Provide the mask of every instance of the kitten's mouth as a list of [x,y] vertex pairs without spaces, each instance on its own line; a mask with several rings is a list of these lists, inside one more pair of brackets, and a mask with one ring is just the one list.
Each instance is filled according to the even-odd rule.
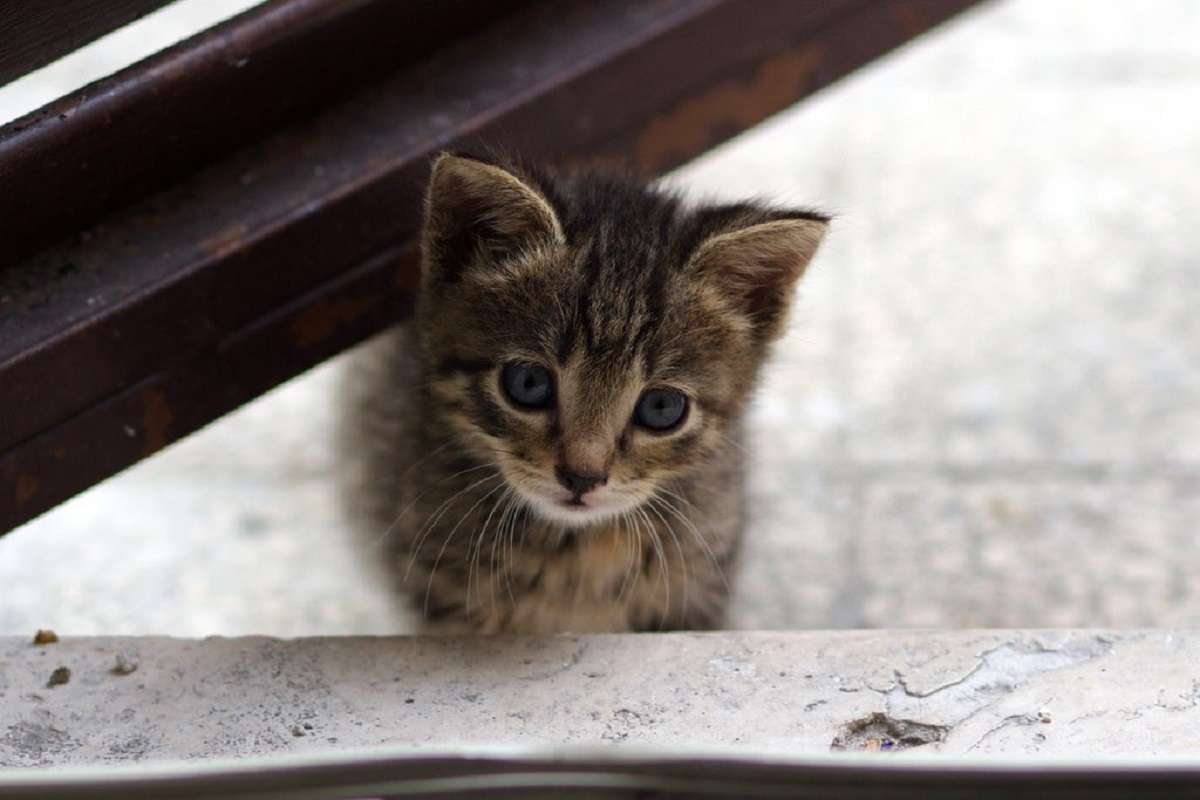
[[582,528],[612,520],[632,511],[639,506],[642,501],[637,492],[626,486],[619,480],[609,480],[582,493],[578,493],[523,468],[517,468],[512,475],[505,475],[509,486],[536,517],[573,528]]
[[591,492],[580,495],[563,495],[553,490],[531,491],[520,492],[536,513],[547,519],[574,526],[586,525],[614,518],[628,509],[629,505],[619,494],[615,496],[607,492]]
[[563,509],[572,514],[578,515],[591,513],[611,513],[611,505],[589,495],[578,495],[552,501],[556,507]]

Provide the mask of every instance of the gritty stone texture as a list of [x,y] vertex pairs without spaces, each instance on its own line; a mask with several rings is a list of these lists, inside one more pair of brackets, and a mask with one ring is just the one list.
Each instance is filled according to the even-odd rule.
[[[269,639],[80,638],[42,649],[15,638],[0,639],[0,766],[107,764],[162,760],[451,748],[471,745],[705,747],[735,753],[770,752],[797,758],[844,750],[909,750],[936,755],[1188,755],[1200,745],[1200,695],[1194,665],[1200,662],[1200,637],[1194,632],[1066,632],[963,631],[942,633],[898,632],[675,634],[533,638],[361,638]],[[48,690],[44,681],[51,664],[70,667],[71,682]],[[122,675],[111,667],[120,653],[137,653],[138,671]]]
[[[748,629],[959,627],[1196,627],[1200,625],[1200,240],[1195,209],[1200,208],[1200,4],[1190,0],[1007,0],[982,7],[695,162],[671,179],[694,196],[770,198],[829,209],[837,215],[832,233],[802,284],[796,318],[770,366],[750,420],[751,526],[737,584],[734,623]],[[350,538],[336,508],[328,435],[337,363],[315,371],[0,541],[0,632],[27,637],[40,626],[68,634],[274,635],[385,634],[408,629],[372,563],[377,551]]]

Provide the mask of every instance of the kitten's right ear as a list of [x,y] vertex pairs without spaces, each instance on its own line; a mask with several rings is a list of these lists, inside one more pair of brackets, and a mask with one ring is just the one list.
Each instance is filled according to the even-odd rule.
[[504,168],[471,158],[444,153],[434,164],[426,204],[425,228],[423,238],[426,276],[453,280],[480,260],[493,261],[539,244],[564,241],[561,225],[547,198],[537,189]]

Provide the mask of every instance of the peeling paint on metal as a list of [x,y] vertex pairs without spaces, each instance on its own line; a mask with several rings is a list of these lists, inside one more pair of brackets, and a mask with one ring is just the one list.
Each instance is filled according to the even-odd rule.
[[725,81],[700,95],[689,98],[666,113],[655,117],[648,122],[636,145],[637,162],[647,168],[694,156],[711,146],[715,132],[743,130],[757,123],[803,94],[822,60],[822,49],[814,45],[795,51],[788,51],[763,63],[749,82],[733,80]]
[[19,510],[29,502],[40,488],[40,481],[31,475],[27,474],[21,474],[17,480],[15,496],[16,506]]
[[142,409],[142,420],[141,424],[143,439],[142,456],[146,457],[162,449],[171,441],[170,428],[175,416],[163,391],[155,389],[146,389],[141,393]]
[[323,298],[298,316],[292,324],[292,333],[297,346],[303,348],[308,347],[324,340],[340,326],[356,319],[378,303],[378,299],[373,297],[364,297],[351,300],[341,300],[333,301]]

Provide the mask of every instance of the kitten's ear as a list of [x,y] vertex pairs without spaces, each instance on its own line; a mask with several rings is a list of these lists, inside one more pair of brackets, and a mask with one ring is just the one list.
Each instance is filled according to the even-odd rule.
[[482,258],[492,261],[542,242],[561,242],[564,238],[558,218],[546,197],[537,189],[504,168],[475,159],[444,153],[434,164],[426,204],[425,232],[423,236],[425,270],[439,277],[452,280]]
[[713,209],[705,227],[711,232],[694,251],[688,267],[698,278],[724,297],[732,298],[749,319],[754,329],[763,341],[775,338],[781,332],[791,300],[793,287],[807,267],[828,229],[828,219],[812,213],[769,210],[749,210],[744,207],[732,207],[727,209]]

